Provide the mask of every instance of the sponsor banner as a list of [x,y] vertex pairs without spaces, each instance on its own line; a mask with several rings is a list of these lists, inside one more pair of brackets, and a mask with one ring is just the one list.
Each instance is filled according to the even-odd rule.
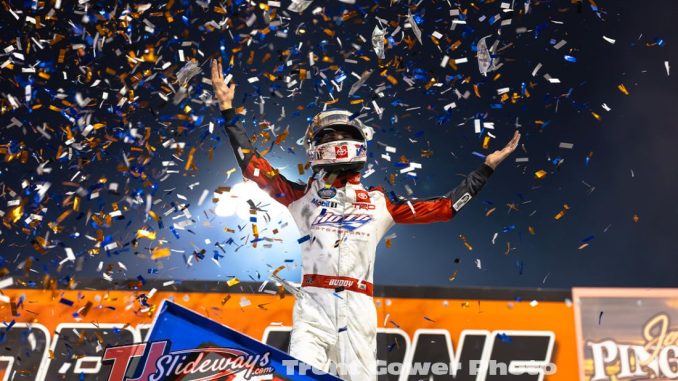
[[[0,346],[0,381],[15,374],[14,380],[107,380],[101,360],[105,348],[138,342],[147,337],[150,324],[161,301],[167,299],[276,348],[287,350],[292,322],[293,297],[263,294],[133,291],[3,289],[3,293],[11,302],[0,304],[0,316],[6,325],[0,329],[4,345]],[[578,377],[573,309],[564,302],[534,302],[526,301],[442,299],[375,297],[379,321],[378,338],[379,380],[414,380],[431,378],[435,380],[526,380],[572,381]]]
[[573,292],[576,320],[578,353],[580,370],[580,380],[587,381],[678,380],[678,289],[581,288],[574,288]]
[[[178,381],[239,380],[261,381],[265,380],[280,381],[292,380],[307,381],[340,381],[339,378],[314,370],[300,374],[299,368],[288,365],[297,363],[296,359],[277,349],[273,348],[170,301],[165,300],[161,304],[148,334],[144,342],[106,348],[102,357],[103,361],[111,369],[102,369],[101,374],[110,374],[108,381],[151,381],[174,380]],[[138,363],[131,362],[138,359]]]

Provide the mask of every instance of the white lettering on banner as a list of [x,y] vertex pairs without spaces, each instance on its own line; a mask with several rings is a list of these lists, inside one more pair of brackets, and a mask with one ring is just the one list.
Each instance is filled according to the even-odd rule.
[[[537,376],[537,381],[543,381],[545,375],[553,374],[557,371],[556,364],[551,363],[555,341],[555,334],[550,331],[531,331],[521,330],[504,331],[466,330],[462,331],[455,351],[448,331],[443,329],[417,329],[411,345],[408,334],[401,329],[377,328],[378,335],[387,334],[396,334],[404,339],[399,341],[399,346],[406,349],[402,362],[378,360],[377,374],[399,375],[399,381],[406,381],[412,376],[450,375],[478,381],[485,381],[487,376],[500,375],[512,376],[524,374]],[[270,345],[269,338],[277,334],[290,334],[291,326],[266,327],[262,341]],[[522,349],[520,360],[506,357],[506,353],[516,354],[496,347],[505,343]],[[428,350],[434,351],[439,360],[431,360]],[[482,349],[476,353],[472,352],[479,344]],[[429,348],[433,342],[437,343],[435,348]],[[441,342],[446,349],[441,350],[439,346]],[[294,362],[287,364],[288,368],[294,366]],[[344,367],[350,368],[352,364],[343,364]],[[465,345],[467,341],[472,344]]]

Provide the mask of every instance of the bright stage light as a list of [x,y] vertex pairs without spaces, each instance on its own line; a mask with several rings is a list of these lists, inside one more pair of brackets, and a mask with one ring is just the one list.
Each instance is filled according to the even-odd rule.
[[269,195],[258,187],[253,181],[246,181],[234,185],[229,192],[214,195],[219,199],[214,212],[219,216],[226,217],[237,215],[240,219],[249,220],[250,216],[250,206],[246,201],[251,200],[257,205],[267,205],[264,208],[270,215],[276,215],[286,212],[286,208],[277,202]]

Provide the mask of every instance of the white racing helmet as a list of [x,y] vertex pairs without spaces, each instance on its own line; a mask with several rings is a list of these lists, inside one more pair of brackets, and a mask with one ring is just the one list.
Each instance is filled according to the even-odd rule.
[[[308,159],[314,172],[321,169],[329,172],[336,171],[356,171],[361,169],[367,160],[367,141],[371,140],[374,130],[370,127],[365,125],[349,111],[337,109],[332,109],[321,112],[314,116],[306,131],[305,141]],[[348,138],[328,141],[322,138],[333,131],[343,132]]]

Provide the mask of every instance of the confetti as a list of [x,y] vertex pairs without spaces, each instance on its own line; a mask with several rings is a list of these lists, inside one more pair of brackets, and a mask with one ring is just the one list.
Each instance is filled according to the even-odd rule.
[[200,68],[196,62],[188,61],[179,71],[176,75],[176,79],[175,83],[183,87],[186,87],[189,81],[194,77],[202,72],[201,68]]
[[[381,30],[378,26],[375,26],[374,30],[373,30],[371,39],[373,48],[378,58],[383,59],[385,58],[385,48],[384,41],[385,31]],[[354,91],[348,95],[352,95],[355,91]]]
[[[280,166],[280,174],[256,170],[254,176],[260,179],[284,174],[296,182],[309,174],[303,144],[303,123],[321,109],[344,106],[375,127],[386,149],[371,157],[363,177],[383,177],[412,197],[424,192],[429,172],[411,162],[419,155],[423,164],[454,159],[484,160],[514,121],[516,129],[530,130],[530,143],[514,161],[518,176],[539,179],[531,194],[562,186],[562,167],[574,163],[592,169],[593,146],[581,156],[573,147],[590,146],[555,128],[550,114],[567,112],[566,103],[601,127],[613,117],[612,112],[627,109],[613,93],[628,95],[630,87],[614,82],[598,97],[583,99],[595,77],[573,78],[570,68],[601,52],[612,56],[616,49],[657,49],[668,46],[668,38],[594,37],[590,44],[572,38],[561,19],[568,5],[553,10],[549,2],[526,2],[514,8],[512,3],[391,2],[376,14],[356,1],[320,2],[293,0],[282,1],[164,4],[168,8],[156,13],[148,3],[123,9],[92,2],[17,2],[8,13],[7,30],[22,30],[21,39],[8,33],[2,46],[0,112],[4,118],[1,154],[3,243],[22,256],[4,263],[14,277],[0,280],[0,288],[18,284],[20,275],[41,272],[52,279],[77,279],[88,260],[114,289],[121,269],[139,269],[168,280],[190,266],[221,267],[243,247],[267,250],[290,244],[297,238],[278,222],[268,201],[254,201],[255,216],[242,219],[234,209],[226,222],[219,206],[243,198],[230,190],[243,180],[234,162],[216,163],[228,143],[206,68],[212,58],[222,59],[225,82],[240,85],[235,120],[244,125],[261,154]],[[522,198],[506,204],[508,217],[517,219],[534,199]],[[669,56],[659,55],[646,69],[670,76]],[[495,234],[490,241],[508,252],[519,240],[501,240],[510,230]],[[629,70],[611,74],[637,89],[639,82]],[[526,227],[531,240],[541,225],[509,222],[505,225]],[[446,131],[452,146],[436,149],[439,131]],[[493,219],[501,217],[495,205],[487,204],[484,215]],[[259,267],[260,256],[248,256],[248,266]],[[506,72],[501,64],[510,58],[514,70]],[[565,205],[554,217],[562,219],[570,207]],[[535,115],[530,122],[517,120],[521,115]],[[456,134],[474,131],[476,140]],[[462,234],[463,245],[470,251],[474,249]],[[631,210],[633,222],[639,223],[639,215]],[[308,234],[296,242],[314,241]],[[41,262],[27,260],[37,252]],[[547,130],[555,140],[544,141]],[[578,242],[583,249],[594,242]],[[241,159],[251,152],[235,153]],[[391,237],[386,245],[396,249]]]
[[161,247],[157,247],[153,249],[151,256],[151,260],[154,260],[170,256],[171,254],[170,249],[168,248]]
[[408,7],[408,12],[407,19],[410,26],[412,30],[420,44],[422,44],[421,33],[421,31],[417,25],[417,24]]
[[619,84],[617,87],[621,93],[622,92],[625,95],[629,96],[629,93],[624,84]]
[[451,282],[455,280],[457,276],[458,272],[459,271],[455,271],[451,274],[453,275],[450,275],[449,280]]
[[292,12],[299,13],[301,13],[311,5],[312,1],[313,0],[292,0],[292,1],[288,8],[287,9]]
[[14,280],[12,277],[8,277],[0,280],[0,289],[3,289],[11,286],[14,285]]
[[466,248],[470,251],[474,250],[473,249],[473,247],[468,243],[466,238],[463,234],[459,234],[459,238],[463,243]]
[[490,36],[485,36],[478,41],[477,48],[477,58],[479,70],[482,75],[486,77],[489,72],[495,71],[501,67],[501,64],[499,64],[499,59],[493,57],[494,53],[499,42],[498,40],[488,49],[486,41]]
[[570,208],[567,204],[564,204],[563,207],[563,209],[557,213],[554,217],[557,220],[561,219]]
[[150,231],[143,229],[139,229],[137,232],[136,238],[145,238],[151,240],[155,240],[156,238],[156,232]]

